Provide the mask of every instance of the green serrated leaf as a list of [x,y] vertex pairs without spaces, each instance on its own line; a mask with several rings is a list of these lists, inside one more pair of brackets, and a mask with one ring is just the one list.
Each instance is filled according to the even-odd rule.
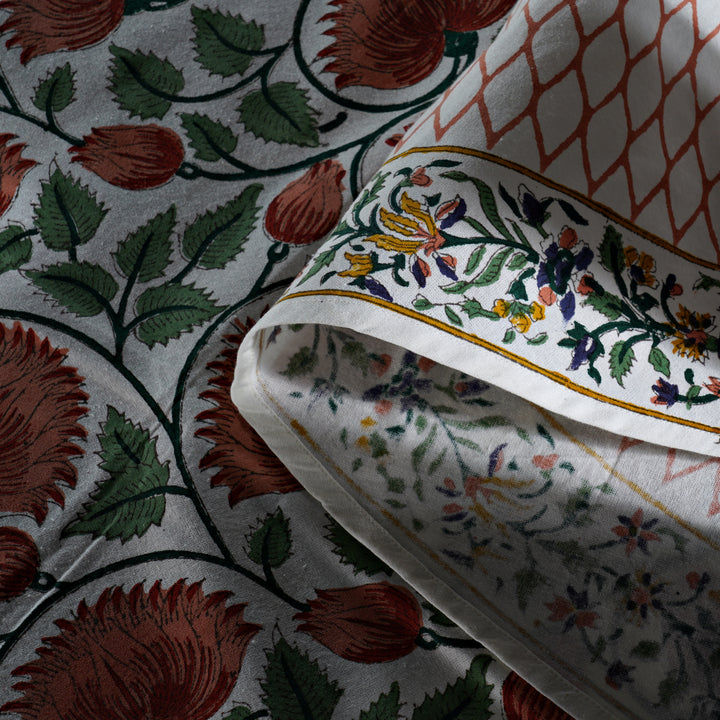
[[265,669],[265,678],[259,682],[264,694],[263,700],[272,718],[287,720],[330,720],[339,699],[343,692],[335,681],[331,682],[327,674],[321,670],[317,662],[310,660],[309,656],[287,642],[284,638],[280,638],[273,648],[265,651],[267,662]]
[[27,271],[27,275],[37,287],[53,299],[56,304],[64,307],[71,312],[81,317],[90,317],[100,314],[114,297],[118,290],[118,286],[112,275],[100,266],[86,262],[65,262],[39,270]]
[[286,369],[280,373],[290,378],[296,378],[308,374],[314,369],[318,361],[318,356],[308,345],[299,349],[288,361]]
[[594,292],[587,295],[584,300],[583,305],[591,307],[600,312],[611,320],[617,320],[622,314],[622,302],[620,298],[608,292],[601,295]]
[[118,249],[113,254],[119,268],[126,277],[144,283],[163,276],[170,261],[172,246],[170,238],[175,225],[176,215],[176,209],[173,204],[168,210],[157,215],[135,231],[129,234],[125,240],[120,243]]
[[254,184],[245,188],[239,196],[217,209],[203,214],[186,228],[182,241],[182,253],[192,264],[208,269],[218,269],[223,268],[240,253],[254,227],[259,210],[257,200],[263,185]]
[[133,423],[113,407],[109,405],[106,423],[101,424],[102,434],[98,436],[102,449],[100,453],[101,462],[99,467],[110,476],[100,483],[79,515],[62,532],[63,536],[90,534],[110,540],[119,538],[123,544],[134,536],[142,537],[152,524],[160,525],[165,509],[165,499],[163,491],[169,480],[168,464],[161,464],[157,456],[156,443],[147,430]]
[[69,251],[86,243],[93,238],[100,224],[107,213],[104,205],[96,200],[96,196],[78,181],[56,169],[48,181],[41,183],[41,191],[35,211],[35,224],[45,245],[51,250],[60,251]]
[[523,253],[519,252],[514,254],[507,266],[509,270],[514,270],[521,269],[527,262],[527,257]]
[[509,256],[513,252],[511,248],[507,248],[501,250],[494,254],[480,273],[471,281],[471,285],[478,287],[487,286],[496,282],[500,277],[504,264]]
[[399,686],[396,680],[392,684],[388,693],[381,694],[375,702],[371,704],[368,710],[361,712],[358,720],[397,720],[400,708],[399,695]]
[[454,325],[462,326],[463,322],[459,316],[453,309],[446,305],[444,308],[447,317]]
[[232,153],[237,147],[237,138],[229,127],[211,119],[207,116],[196,113],[181,113],[182,124],[190,140],[190,145],[195,151],[195,157],[199,160],[215,162]]
[[215,316],[223,308],[216,304],[205,290],[195,287],[194,284],[186,285],[167,283],[166,284],[149,288],[142,293],[136,302],[137,324],[135,329],[137,338],[151,348],[158,343],[166,345],[169,340],[178,338],[182,333],[190,331]]
[[720,279],[711,277],[701,272],[699,274],[699,278],[693,285],[693,290],[703,290],[707,291],[713,288],[720,288]]
[[465,269],[464,274],[468,275],[473,273],[479,265],[487,249],[487,245],[481,245],[474,249],[469,258]]
[[364,189],[362,194],[358,200],[354,205],[354,210],[356,213],[371,202],[376,201],[379,197],[379,193],[391,173],[390,171],[383,173],[379,172],[374,177],[372,187]]
[[342,564],[353,566],[353,574],[363,573],[372,576],[382,572],[388,576],[392,575],[392,570],[381,560],[368,549],[366,545],[356,539],[334,520],[330,517],[330,522],[326,527],[328,534],[324,536],[334,545],[333,553],[339,557]]
[[267,515],[260,526],[250,534],[247,553],[249,558],[258,565],[268,565],[273,568],[277,568],[289,558],[291,552],[292,542],[288,519],[284,515],[281,508],[274,513]]
[[624,263],[622,236],[613,226],[608,225],[605,230],[599,249],[601,264],[612,273],[614,266],[623,267]]
[[110,89],[114,96],[115,102],[132,117],[137,116],[143,119],[154,118],[162,119],[171,107],[173,99],[184,87],[184,78],[182,72],[173,66],[167,59],[162,60],[152,53],[135,52],[113,45],[109,48],[113,56]]
[[629,373],[635,358],[635,353],[633,348],[624,341],[618,341],[613,346],[610,352],[609,360],[610,366],[610,375],[617,381],[620,386],[623,386],[623,378]]
[[469,299],[464,302],[461,309],[467,314],[469,318],[482,317],[495,321],[500,319],[496,313],[483,308],[480,302],[475,299]]
[[239,108],[240,117],[247,131],[264,140],[310,147],[316,147],[319,143],[316,118],[317,113],[309,105],[306,91],[298,87],[296,82],[279,82],[267,86],[260,90],[252,91],[243,99]]
[[37,87],[33,100],[35,107],[44,112],[49,108],[55,112],[60,112],[70,105],[74,98],[75,91],[74,74],[68,63],[51,72]]
[[490,708],[493,702],[490,696],[493,686],[487,683],[486,676],[487,670],[493,659],[487,655],[479,655],[472,662],[465,676],[458,679],[453,685],[448,685],[444,691],[438,691],[432,696],[426,696],[421,705],[416,708],[412,716],[412,720],[485,720],[493,715]]
[[18,269],[30,260],[32,255],[32,241],[30,237],[26,235],[26,231],[21,226],[11,226],[0,232],[0,274],[13,270]]
[[232,15],[193,6],[191,10],[195,29],[194,43],[197,52],[196,57],[199,63],[211,73],[226,77],[243,74],[248,68],[257,52],[261,50],[264,42],[264,30],[254,22],[247,22],[239,15]]
[[670,376],[670,362],[667,356],[657,347],[653,347],[650,352],[648,360],[656,372],[658,372],[669,378]]

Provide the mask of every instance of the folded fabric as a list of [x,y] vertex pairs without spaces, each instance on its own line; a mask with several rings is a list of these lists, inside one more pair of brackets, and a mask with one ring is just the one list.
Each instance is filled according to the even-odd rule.
[[720,91],[708,70],[720,30],[720,13],[706,2],[529,0],[518,4],[492,46],[414,126],[278,304],[262,319],[240,349],[232,394],[238,407],[305,486],[346,526],[439,607],[576,718],[637,717],[709,717],[719,709],[711,680],[720,650],[715,515],[720,511],[717,404],[720,388],[716,319],[719,276],[715,200],[718,174],[714,113]]

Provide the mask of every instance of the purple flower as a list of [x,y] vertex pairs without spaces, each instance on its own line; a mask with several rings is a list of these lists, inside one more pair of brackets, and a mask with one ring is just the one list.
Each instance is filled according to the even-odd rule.
[[628,666],[618,660],[611,664],[608,668],[605,679],[606,683],[611,687],[617,690],[621,688],[623,683],[631,683],[634,681],[630,676],[630,672],[635,669],[635,666]]
[[652,390],[657,394],[651,398],[651,403],[658,405],[665,405],[669,408],[677,402],[679,395],[679,389],[677,385],[668,382],[662,378],[658,378],[657,385],[653,385]]
[[587,335],[580,340],[576,346],[573,352],[570,367],[571,370],[576,370],[588,360],[597,347],[597,343],[591,336]]
[[393,303],[393,299],[385,287],[379,282],[373,278],[366,275],[364,279],[366,289],[372,294]]

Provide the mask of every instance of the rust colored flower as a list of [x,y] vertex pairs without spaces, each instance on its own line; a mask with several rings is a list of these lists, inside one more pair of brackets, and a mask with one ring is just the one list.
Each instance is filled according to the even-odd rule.
[[502,690],[503,707],[508,720],[572,720],[574,719],[514,672],[510,673],[503,682]]
[[37,163],[34,159],[22,158],[21,154],[25,147],[25,143],[17,143],[9,146],[9,141],[15,138],[14,134],[2,133],[0,137],[0,215],[4,214],[12,203],[24,176]]
[[704,383],[704,387],[708,390],[713,394],[720,397],[720,378],[713,376],[708,376],[709,383]]
[[682,357],[687,357],[694,361],[704,362],[707,356],[707,347],[709,334],[714,328],[714,322],[715,318],[708,313],[701,313],[689,310],[681,304],[676,314],[678,321],[675,333],[676,339],[672,341],[673,353],[677,353]]
[[311,610],[296,614],[293,619],[303,621],[296,630],[309,634],[313,639],[344,659],[364,663],[377,663],[394,661],[410,653],[416,646],[415,640],[422,626],[422,616],[420,606],[410,590],[385,582],[354,587],[323,590],[318,590],[316,599],[307,601]]
[[32,329],[25,331],[18,322],[10,329],[0,323],[0,443],[0,512],[31,513],[39,523],[46,517],[49,499],[63,506],[64,494],[57,484],[62,483],[74,488],[78,473],[70,458],[85,453],[72,438],[86,438],[87,432],[77,421],[89,411],[84,405],[89,396],[79,388],[83,380],[74,369],[63,364],[67,350],[52,347],[47,338],[41,341]]
[[215,404],[215,408],[202,411],[195,418],[209,425],[196,430],[196,436],[205,438],[215,444],[201,459],[199,469],[220,468],[210,480],[213,487],[224,486],[229,488],[228,502],[231,507],[248,498],[273,492],[284,493],[302,490],[300,485],[254,430],[239,413],[230,396],[238,346],[254,324],[253,319],[247,319],[244,325],[235,319],[234,325],[238,332],[224,336],[225,347],[218,358],[207,365],[208,369],[218,373],[208,381],[213,387],[200,393],[200,397]]
[[299,178],[286,186],[284,190],[271,201],[265,217],[265,227],[270,236],[279,241],[294,245],[305,245],[313,243],[323,238],[335,227],[342,213],[344,187],[341,181],[346,173],[341,164],[333,160],[326,160],[314,165]]
[[93,128],[90,134],[83,137],[84,145],[68,148],[74,155],[71,162],[80,162],[84,168],[94,173],[112,185],[131,190],[141,190],[159,186],[170,180],[178,170],[184,159],[184,149],[180,137],[172,130],[153,124],[143,126],[123,125]]
[[22,696],[5,703],[0,712],[16,712],[24,720],[94,720],[100,718],[122,718],[126,720],[175,720],[204,720],[215,714],[226,700],[236,682],[248,644],[262,626],[243,621],[244,604],[225,606],[230,592],[216,592],[206,596],[198,582],[187,586],[183,579],[166,590],[162,589],[158,580],[148,592],[138,583],[127,594],[120,588],[107,588],[92,607],[81,601],[75,618],[56,620],[60,635],[44,639],[37,658],[13,670],[13,676],[29,676],[29,680],[18,682],[13,686]]
[[623,515],[617,516],[621,524],[612,528],[612,532],[619,537],[621,543],[626,543],[626,554],[629,555],[637,547],[646,554],[649,552],[647,543],[651,541],[660,541],[661,539],[656,533],[651,530],[658,522],[657,518],[644,521],[644,514],[641,507],[630,517]]
[[595,628],[594,622],[600,617],[597,613],[589,610],[588,594],[586,590],[578,592],[571,586],[566,587],[567,597],[555,596],[553,602],[543,604],[552,612],[548,619],[552,621],[564,621],[563,632],[568,632],[572,627],[585,628]]
[[111,33],[121,21],[126,0],[37,0],[1,0],[0,8],[10,10],[10,16],[0,27],[0,33],[15,32],[6,43],[6,47],[20,46],[22,50],[20,59],[23,65],[33,58],[60,50],[76,50],[99,42]]
[[15,527],[0,527],[0,601],[7,601],[22,594],[27,588],[35,577],[39,563],[39,554],[33,538],[25,532]]
[[445,31],[463,32],[476,30],[489,25],[503,16],[513,4],[515,0],[443,0],[386,0],[382,2],[362,0],[331,0],[337,10],[324,16],[321,21],[333,21],[333,26],[324,33],[334,37],[334,41],[317,55],[321,58],[333,58],[323,70],[337,74],[335,85],[339,89],[349,86],[360,85],[383,89],[394,89],[413,85],[430,75],[440,63],[445,50]]

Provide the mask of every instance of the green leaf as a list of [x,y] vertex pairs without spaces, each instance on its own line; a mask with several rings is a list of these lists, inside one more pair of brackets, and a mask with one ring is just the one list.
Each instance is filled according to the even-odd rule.
[[479,265],[487,249],[487,245],[481,245],[474,249],[469,258],[465,269],[464,274],[468,275],[474,272]]
[[446,305],[444,309],[445,309],[445,313],[448,319],[454,324],[460,326],[464,325],[461,319],[456,312]]
[[151,348],[158,343],[166,345],[170,339],[177,339],[183,332],[188,332],[215,316],[222,308],[215,303],[204,289],[195,288],[194,284],[184,285],[167,283],[159,286],[147,288],[138,299],[136,304],[137,322],[136,333],[139,340]]
[[469,318],[482,317],[495,321],[500,319],[496,313],[483,308],[480,302],[475,299],[469,299],[464,302],[461,309],[467,314]]
[[300,377],[309,373],[315,368],[318,361],[318,357],[314,350],[308,346],[304,346],[297,351],[289,360],[286,369],[280,373],[290,378]]
[[196,113],[181,113],[182,124],[190,140],[190,145],[195,151],[195,159],[211,162],[215,162],[232,153],[237,147],[237,138],[229,127],[211,119],[207,116]]
[[0,274],[13,270],[18,269],[32,258],[32,241],[30,237],[26,236],[24,228],[17,226],[11,226],[0,232]]
[[629,653],[634,656],[649,660],[655,659],[659,654],[661,650],[660,644],[654,641],[645,640],[639,642]]
[[513,256],[507,267],[510,270],[517,270],[522,268],[527,262],[527,258],[524,253],[518,252],[513,255]]
[[426,601],[422,601],[422,606],[430,611],[429,621],[434,624],[442,627],[453,628],[457,628],[457,625],[443,613],[430,603]]
[[212,74],[217,74],[226,77],[244,73],[250,65],[254,56],[261,49],[264,42],[264,30],[254,22],[247,22],[239,15],[232,15],[193,6],[191,10],[195,29],[194,44],[197,52],[196,57],[199,63]]
[[594,562],[590,557],[584,547],[576,540],[539,540],[539,545],[549,552],[556,553],[560,556],[562,563],[570,573],[575,573],[581,570],[591,568]]
[[75,89],[74,74],[68,63],[51,72],[37,87],[33,101],[34,106],[43,112],[48,108],[55,112],[60,112],[70,105],[74,98]]
[[374,176],[372,186],[369,188],[365,188],[359,198],[354,204],[353,211],[356,213],[368,204],[378,199],[380,190],[384,187],[385,182],[391,173],[390,171],[383,173],[379,172]]
[[703,290],[707,291],[713,288],[720,288],[720,279],[714,278],[705,274],[701,272],[698,274],[700,275],[699,279],[695,282],[693,286],[693,290]]
[[482,209],[487,218],[496,230],[508,240],[514,241],[515,239],[505,225],[499,214],[492,189],[483,181],[477,178],[474,178],[461,171],[449,171],[441,174],[442,177],[461,182],[469,181],[473,183],[478,193]]
[[623,386],[623,378],[629,373],[635,358],[635,353],[632,346],[623,341],[618,341],[613,346],[610,352],[609,360],[611,377],[617,380],[620,386]]
[[334,545],[333,553],[339,557],[342,564],[353,566],[353,575],[363,572],[369,576],[372,576],[382,572],[390,577],[392,570],[363,544],[357,540],[333,519],[329,518],[330,522],[325,528],[329,533],[324,537]]
[[108,305],[118,291],[118,286],[112,275],[100,266],[86,262],[65,262],[39,270],[27,271],[27,275],[37,287],[52,298],[56,304],[64,307],[71,312],[81,317],[90,317],[100,314]]
[[612,273],[614,264],[621,268],[624,264],[622,236],[613,226],[608,225],[605,230],[599,249],[601,264]]
[[657,346],[651,349],[648,359],[654,370],[664,375],[669,378],[670,376],[670,362],[667,356]]
[[90,191],[78,181],[56,169],[47,182],[41,182],[41,191],[35,211],[35,224],[45,245],[51,250],[60,251],[68,251],[86,243],[93,238],[107,211]]
[[542,332],[537,335],[533,337],[525,337],[526,341],[529,345],[541,345],[545,343],[548,339],[548,335],[546,332]]
[[337,681],[331,682],[326,673],[320,669],[317,662],[310,660],[309,656],[288,643],[284,638],[280,638],[273,649],[265,651],[267,662],[265,669],[265,679],[260,682],[264,695],[264,703],[273,718],[285,720],[330,720],[339,699],[344,691],[338,687]]
[[109,478],[100,483],[79,515],[62,532],[63,536],[90,534],[110,540],[119,538],[123,544],[134,536],[142,537],[152,524],[160,525],[165,509],[164,489],[167,485],[169,477],[168,463],[163,465],[157,460],[156,439],[151,438],[148,431],[133,423],[113,407],[109,405],[106,423],[101,424],[102,434],[98,436],[102,449],[99,454],[101,459],[100,468],[108,474]]
[[344,241],[335,246],[318,254],[314,259],[312,267],[305,272],[298,284],[301,285],[319,272],[325,267],[327,267],[333,262],[338,248],[345,244]]
[[469,420],[457,420],[453,418],[445,418],[445,424],[450,425],[460,430],[486,429],[488,428],[509,426],[513,424],[508,418],[501,416],[487,416]]
[[136,279],[140,282],[144,283],[156,278],[162,277],[170,261],[172,246],[170,238],[175,225],[176,215],[176,209],[173,204],[166,212],[157,215],[135,231],[129,234],[126,239],[119,244],[118,250],[113,253],[116,262],[125,277]]
[[289,558],[292,545],[291,534],[288,521],[280,508],[274,513],[267,515],[260,526],[250,533],[247,555],[252,561],[260,565],[268,565],[273,568],[277,568]]
[[245,705],[235,705],[229,712],[222,716],[222,720],[246,720],[254,714],[251,708]]
[[396,680],[392,684],[388,693],[381,694],[377,701],[371,704],[368,710],[361,712],[358,720],[397,720],[400,709],[399,694],[399,686]]
[[239,196],[217,209],[207,212],[199,217],[185,229],[182,241],[182,254],[193,263],[207,269],[222,269],[240,253],[254,227],[259,210],[257,200],[263,186],[259,184],[254,184],[245,188]]
[[505,333],[502,340],[503,343],[508,344],[512,343],[516,337],[516,332],[512,328],[508,328]]
[[562,209],[571,221],[579,225],[588,226],[588,221],[581,215],[577,211],[569,202],[558,198],[557,201]]
[[264,140],[310,147],[316,147],[319,143],[316,118],[317,113],[309,105],[306,91],[301,89],[294,82],[279,82],[249,93],[242,101],[239,109],[240,117],[247,131]]
[[422,295],[418,295],[413,301],[413,305],[416,309],[420,311],[424,311],[433,308],[435,305]]
[[493,256],[485,267],[471,282],[472,286],[480,287],[490,285],[497,281],[500,276],[504,264],[509,256],[513,251],[509,248],[499,251]]
[[436,691],[433,696],[426,696],[421,705],[416,708],[412,716],[412,720],[485,720],[493,715],[490,707],[493,701],[490,696],[493,685],[487,683],[486,672],[493,659],[487,655],[479,655],[472,662],[465,676],[458,679],[453,685],[448,685],[444,691]]
[[435,439],[437,434],[437,425],[433,425],[430,431],[424,439],[418,446],[414,448],[411,454],[412,464],[414,470],[419,472],[420,465]]
[[162,60],[153,53],[134,52],[112,45],[110,50],[115,59],[112,62],[112,74],[110,88],[114,95],[115,102],[132,117],[137,115],[142,119],[155,118],[162,119],[171,107],[174,98],[184,87],[184,78],[182,72],[176,68],[167,60]]
[[622,303],[621,299],[612,293],[606,292],[602,295],[596,292],[592,292],[586,296],[583,305],[591,307],[600,312],[612,321],[617,320],[622,314]]

